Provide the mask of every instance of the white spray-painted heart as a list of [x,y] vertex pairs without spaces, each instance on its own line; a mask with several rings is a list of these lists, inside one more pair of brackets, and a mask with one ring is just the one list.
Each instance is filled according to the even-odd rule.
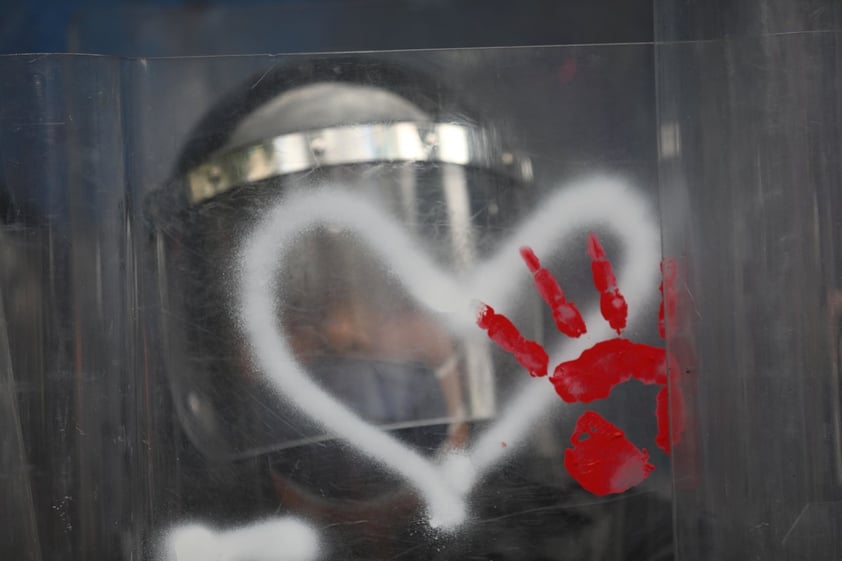
[[[455,527],[466,518],[465,496],[486,472],[517,447],[500,447],[500,442],[519,443],[535,420],[550,406],[561,403],[546,380],[527,378],[499,416],[466,452],[435,463],[362,418],[312,380],[295,358],[278,322],[276,298],[284,292],[277,279],[285,257],[302,233],[327,225],[347,229],[369,246],[421,305],[441,315],[455,333],[475,330],[475,312],[470,303],[480,299],[507,313],[505,304],[530,277],[519,257],[518,247],[530,245],[540,257],[557,252],[565,239],[587,228],[613,231],[623,243],[623,254],[618,264],[618,282],[629,303],[628,327],[634,326],[644,315],[656,293],[661,244],[656,220],[644,198],[621,180],[603,177],[586,180],[553,193],[501,246],[495,256],[474,269],[469,277],[456,278],[423,254],[401,226],[374,202],[337,185],[285,198],[271,208],[244,242],[239,262],[239,313],[258,366],[272,387],[285,399],[319,424],[413,485],[425,500],[431,526]],[[586,347],[614,335],[594,303],[584,316],[589,332],[577,340],[564,341],[550,353],[551,365],[577,357]]]

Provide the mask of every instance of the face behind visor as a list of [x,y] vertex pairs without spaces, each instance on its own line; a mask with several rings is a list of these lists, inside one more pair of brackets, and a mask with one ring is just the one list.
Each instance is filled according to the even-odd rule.
[[[216,134],[206,118],[194,136],[207,154],[189,144],[177,169],[175,212],[158,227],[157,251],[162,308],[179,311],[184,320],[164,319],[166,359],[181,422],[193,441],[208,456],[220,459],[244,457],[330,438],[305,406],[282,399],[268,389],[253,364],[235,309],[237,256],[244,239],[269,208],[294,195],[305,196],[330,184],[373,205],[384,218],[401,224],[419,252],[455,274],[469,269],[494,247],[494,233],[513,223],[525,191],[517,186],[529,171],[528,163],[505,149],[493,128],[481,127],[469,111],[443,110],[440,87],[423,94],[422,82],[385,83],[404,72],[369,63],[367,70],[344,63],[300,71],[272,96],[260,92],[261,104],[223,102]],[[451,332],[407,295],[402,280],[390,275],[391,264],[378,259],[355,232],[326,225],[300,234],[281,267],[278,319],[300,367],[365,420],[386,430],[428,426],[442,444],[465,438],[464,423],[493,417],[496,410],[496,387],[485,342],[467,341]]]

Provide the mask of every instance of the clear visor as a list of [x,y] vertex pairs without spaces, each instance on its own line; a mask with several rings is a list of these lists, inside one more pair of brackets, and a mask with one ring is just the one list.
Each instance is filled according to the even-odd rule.
[[[312,443],[333,437],[331,407],[342,407],[362,425],[403,432],[426,447],[459,446],[468,439],[469,424],[495,416],[499,392],[513,381],[497,374],[506,371],[506,355],[497,355],[484,333],[471,323],[473,302],[469,297],[449,308],[439,305],[441,283],[467,283],[476,265],[489,257],[501,234],[514,226],[529,194],[526,189],[501,176],[452,164],[395,163],[338,167],[281,178],[241,188],[194,207],[176,223],[159,228],[157,247],[166,368],[172,380],[179,415],[191,438],[208,456],[240,457]],[[242,308],[246,284],[244,258],[255,232],[272,220],[289,223],[290,229],[279,234],[275,252],[262,258],[276,262],[275,279],[266,279],[276,321],[275,366],[261,363]],[[282,379],[281,389],[267,381],[267,376]],[[413,270],[429,278],[405,278]],[[533,322],[532,336],[541,328]],[[539,302],[522,294],[535,307]]]

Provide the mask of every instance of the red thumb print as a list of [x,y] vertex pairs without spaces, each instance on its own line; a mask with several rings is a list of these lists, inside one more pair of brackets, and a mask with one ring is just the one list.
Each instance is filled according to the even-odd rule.
[[518,362],[533,376],[545,376],[547,373],[549,358],[544,348],[536,342],[525,339],[510,320],[501,314],[497,314],[491,306],[481,305],[478,312],[477,321],[478,326],[487,331],[489,337],[504,350],[512,354]]

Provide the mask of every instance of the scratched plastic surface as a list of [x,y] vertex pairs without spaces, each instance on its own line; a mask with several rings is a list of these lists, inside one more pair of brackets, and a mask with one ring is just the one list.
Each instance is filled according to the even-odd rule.
[[[0,468],[0,558],[22,560],[342,560],[417,559],[659,561],[673,558],[670,465],[655,416],[666,418],[666,375],[643,376],[637,367],[617,373],[611,394],[583,402],[591,386],[555,366],[622,332],[624,349],[663,348],[658,328],[660,261],[653,49],[652,45],[395,53],[381,55],[132,60],[77,56],[0,57],[0,163],[2,187],[0,361],[0,424],[4,436]],[[492,130],[532,163],[531,181],[452,164],[382,163],[305,171],[224,193],[200,205],[178,206],[179,160],[207,156],[221,130],[236,128],[256,105],[237,96],[268,91],[285,67],[334,67],[388,90],[387,67],[424,78],[399,85],[451,123],[469,123]],[[475,321],[479,301],[507,317],[522,337],[546,354],[548,375],[535,377]],[[556,325],[574,302],[584,323],[563,334]],[[548,274],[564,289],[564,300],[547,283]],[[572,389],[565,402],[554,384]],[[535,250],[524,262],[521,245]]]
[[[659,102],[662,170],[661,201],[665,255],[677,261],[679,286],[668,344],[684,368],[681,381],[687,401],[687,437],[675,454],[676,527],[680,559],[833,560],[842,557],[842,462],[839,377],[842,208],[839,155],[842,64],[838,32],[782,32],[839,24],[838,2],[807,10],[811,2],[746,2],[735,3],[743,13],[770,16],[749,21],[783,33],[759,38],[728,18],[706,18],[703,5],[677,11],[686,17],[676,33],[705,34],[728,30],[733,40],[659,45]],[[823,15],[812,22],[807,14]]]

